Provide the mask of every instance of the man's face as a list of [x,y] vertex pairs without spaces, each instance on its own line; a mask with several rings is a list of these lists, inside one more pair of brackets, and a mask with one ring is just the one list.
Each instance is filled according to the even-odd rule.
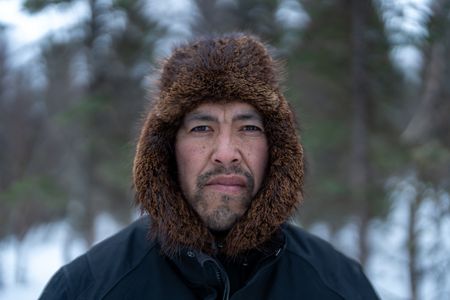
[[187,200],[208,228],[215,231],[224,231],[230,229],[233,225],[248,209],[252,199],[258,191],[264,178],[268,159],[268,145],[262,118],[255,108],[248,104],[239,102],[217,104],[205,103],[185,115],[176,137],[175,146],[178,176],[182,191]]

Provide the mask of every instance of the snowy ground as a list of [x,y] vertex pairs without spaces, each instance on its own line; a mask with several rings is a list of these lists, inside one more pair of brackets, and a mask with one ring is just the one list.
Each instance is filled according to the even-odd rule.
[[[20,255],[23,263],[26,265],[26,275],[25,282],[20,284],[15,283],[15,276],[14,272],[17,261],[17,242],[13,239],[8,239],[0,243],[0,272],[3,276],[4,282],[4,287],[0,289],[0,299],[5,300],[32,300],[38,298],[45,285],[58,268],[65,263],[63,247],[66,241],[69,230],[68,225],[63,222],[60,222],[40,227],[32,231],[26,238],[22,245],[20,252],[27,255]],[[107,215],[100,215],[96,222],[96,241],[99,241],[111,235],[119,230],[121,226],[113,220]],[[80,239],[71,240],[71,242],[67,259],[71,260],[86,251],[86,246]]]

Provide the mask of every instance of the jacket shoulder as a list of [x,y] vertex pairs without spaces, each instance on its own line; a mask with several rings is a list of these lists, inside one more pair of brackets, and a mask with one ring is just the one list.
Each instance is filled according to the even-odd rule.
[[283,228],[287,238],[286,251],[292,255],[296,256],[310,265],[317,273],[322,282],[345,299],[379,299],[371,284],[364,273],[360,264],[356,261],[346,256],[334,248],[331,244],[295,225],[291,224],[285,224]]
[[88,251],[60,269],[51,279],[45,288],[39,299],[99,299],[113,287],[122,278],[134,270],[150,251],[154,248],[154,242],[149,241],[147,237],[149,222],[148,216],[136,221],[111,237],[106,239],[93,247]]

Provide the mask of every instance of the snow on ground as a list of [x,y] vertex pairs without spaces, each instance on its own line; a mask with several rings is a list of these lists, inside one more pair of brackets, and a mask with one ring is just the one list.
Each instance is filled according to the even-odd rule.
[[[45,285],[51,277],[58,269],[62,265],[66,263],[64,256],[64,245],[70,232],[68,224],[63,221],[39,227],[33,230],[28,234],[23,243],[20,252],[21,261],[26,264],[26,279],[25,283],[15,283],[15,265],[17,262],[17,241],[12,238],[7,239],[0,243],[0,272],[3,276],[4,283],[4,287],[0,289],[0,299],[5,300],[32,300],[38,298]],[[122,227],[109,216],[105,214],[98,217],[96,221],[96,240],[97,242],[118,231]],[[81,239],[73,239],[68,250],[68,255],[67,259],[71,260],[86,251],[87,247]]]

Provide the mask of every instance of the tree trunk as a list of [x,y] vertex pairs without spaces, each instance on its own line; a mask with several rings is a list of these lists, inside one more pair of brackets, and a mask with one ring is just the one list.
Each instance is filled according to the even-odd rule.
[[411,300],[418,300],[418,288],[420,280],[420,271],[418,263],[418,246],[417,225],[418,222],[417,217],[418,211],[420,207],[422,199],[422,194],[419,190],[419,187],[416,187],[416,196],[412,200],[410,204],[409,210],[408,229],[407,250],[408,256],[408,275],[409,279]]
[[436,0],[431,5],[433,23],[436,28],[431,32],[434,36],[432,37],[424,73],[423,84],[423,90],[420,102],[416,109],[414,114],[403,133],[402,137],[405,142],[409,144],[420,144],[430,138],[437,127],[448,123],[448,115],[447,111],[449,106],[445,103],[448,98],[445,97],[446,77],[449,71],[448,62],[450,35],[448,15],[448,11],[450,4],[450,0]]
[[[73,173],[71,183],[71,192],[69,202],[68,216],[73,227],[77,233],[81,234],[88,247],[92,246],[95,240],[95,218],[97,214],[97,199],[95,199],[94,191],[95,187],[94,180],[94,166],[96,162],[94,157],[91,134],[93,134],[84,126],[88,126],[85,121],[80,127],[72,128],[73,139],[79,142],[71,149],[72,153],[71,169]],[[90,18],[84,44],[89,67],[90,79],[85,91],[85,97],[89,97],[86,101],[94,101],[90,98],[95,98],[99,92],[103,81],[102,56],[104,53],[99,52],[98,40],[102,33],[100,21],[103,9],[99,3],[99,0],[89,0]],[[96,117],[92,115],[87,115],[88,121],[89,122]],[[70,242],[66,248],[70,250]]]
[[422,142],[429,138],[432,127],[435,123],[438,112],[436,109],[444,86],[444,80],[446,63],[445,52],[445,47],[442,41],[435,41],[431,48],[430,54],[425,74],[423,93],[421,101],[417,108],[413,117],[404,132],[402,138],[408,143],[413,144]]
[[367,25],[366,21],[368,17],[371,4],[370,0],[351,0],[351,43],[352,59],[351,63],[352,107],[352,123],[351,152],[350,181],[352,202],[359,206],[359,211],[360,220],[359,229],[359,259],[362,265],[365,266],[369,253],[369,249],[367,240],[367,235],[370,216],[367,195],[369,183],[368,142],[368,91],[369,83],[366,65],[367,63],[367,45],[365,39],[365,33],[367,30]]
[[23,245],[23,239],[18,239],[16,243],[16,253],[15,268],[15,272],[14,276],[15,278],[15,282],[18,284],[24,284],[28,281],[26,276],[27,272],[27,268],[26,257],[27,253],[25,253]]

